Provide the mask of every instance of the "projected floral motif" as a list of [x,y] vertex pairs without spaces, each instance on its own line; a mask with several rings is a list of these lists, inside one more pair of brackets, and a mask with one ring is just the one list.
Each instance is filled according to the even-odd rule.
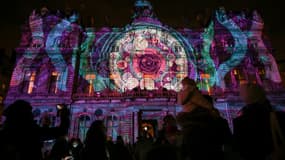
[[[127,32],[113,44],[119,48],[117,52],[110,53],[110,78],[113,79],[115,84],[120,91],[129,90],[138,87],[142,89],[153,90],[153,89],[166,88],[172,90],[179,90],[179,84],[182,79],[188,75],[189,68],[193,67],[193,63],[191,63],[191,59],[187,59],[187,54],[182,44],[172,34],[167,31],[163,31],[159,28],[151,28],[144,26],[140,28],[134,29]],[[164,80],[168,78],[168,81]]]
[[161,60],[159,56],[154,54],[144,54],[139,57],[138,56],[139,61],[138,64],[139,62],[138,66],[139,64],[139,69],[142,73],[147,74],[157,74],[157,73],[159,70],[161,66]]

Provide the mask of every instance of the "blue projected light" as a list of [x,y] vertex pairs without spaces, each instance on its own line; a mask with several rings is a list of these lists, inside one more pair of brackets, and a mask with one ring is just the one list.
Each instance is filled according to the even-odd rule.
[[61,20],[61,22],[59,23],[52,29],[47,37],[46,44],[46,51],[56,69],[60,74],[60,76],[57,86],[58,86],[60,90],[66,91],[67,89],[67,84],[68,68],[66,63],[62,55],[63,54],[58,54],[56,53],[61,53],[60,48],[59,49],[61,35],[62,35],[64,31],[71,27],[71,23],[69,21],[65,20]]
[[232,56],[226,61],[219,65],[218,69],[217,70],[217,81],[216,85],[222,88],[225,88],[224,79],[225,75],[231,70],[238,65],[239,65],[244,58],[246,54],[247,48],[247,38],[245,34],[241,30],[233,21],[233,20],[228,18],[226,14],[224,9],[221,9],[216,12],[216,18],[220,24],[221,24],[230,31],[234,39],[235,43],[233,50]]

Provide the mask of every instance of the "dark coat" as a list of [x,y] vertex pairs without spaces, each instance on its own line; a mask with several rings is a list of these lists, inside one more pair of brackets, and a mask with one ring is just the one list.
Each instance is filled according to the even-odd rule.
[[[93,159],[100,160],[111,160],[115,159],[115,155],[116,155],[114,152],[114,144],[105,142],[105,140],[100,141],[99,139],[97,142],[95,141],[94,140],[92,144],[87,144],[87,146],[85,142],[85,146],[82,151],[81,159],[84,160],[95,160]],[[122,156],[121,154],[120,156]]]
[[4,125],[3,130],[0,131],[0,154],[1,160],[41,160],[42,158],[41,148],[44,140],[55,139],[66,134],[69,127],[69,120],[68,115],[61,118],[61,123],[59,127],[48,128],[46,127],[40,127],[33,121],[18,120],[14,122],[8,123],[8,122]]
[[226,121],[225,121],[219,117],[216,117],[211,114],[209,110],[201,107],[199,107],[190,112],[184,112],[180,113],[177,117],[178,122],[182,128],[183,143],[182,146],[182,156],[184,159],[189,158],[192,160],[204,160],[213,159],[222,160],[224,156],[223,154],[222,147],[225,142],[225,135],[230,138],[230,132],[227,125]]
[[33,125],[24,127],[24,128],[20,127],[14,128],[4,128],[0,133],[0,150],[1,160],[28,160],[26,159],[33,160],[38,160],[42,159],[41,151],[42,143],[45,140],[52,139],[56,139],[61,136],[65,134],[63,134],[63,129],[61,128],[41,128],[35,124]]
[[[256,103],[247,105],[241,109],[241,115],[233,120],[234,130],[234,139],[236,148],[240,151],[242,157],[247,160],[262,160],[269,156],[273,149],[270,122],[270,112],[273,110],[268,102],[267,103],[261,104]],[[281,127],[284,122],[284,113],[278,111],[277,115],[280,122],[279,121]]]
[[123,144],[120,144],[118,143],[113,145],[112,153],[113,157],[110,158],[113,160],[132,160],[132,157],[127,147]]

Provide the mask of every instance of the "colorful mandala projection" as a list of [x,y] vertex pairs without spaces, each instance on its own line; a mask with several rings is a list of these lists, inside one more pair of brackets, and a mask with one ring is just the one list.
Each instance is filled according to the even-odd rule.
[[191,67],[192,69],[192,73],[195,66],[188,56],[184,47],[172,34],[157,28],[147,27],[128,31],[119,39],[114,44],[118,47],[118,51],[112,52],[110,54],[109,64],[110,72],[110,77],[114,82],[119,91],[131,90],[137,88],[149,90],[153,90],[161,88],[165,88],[169,90],[180,90],[180,83],[183,78],[191,74]]

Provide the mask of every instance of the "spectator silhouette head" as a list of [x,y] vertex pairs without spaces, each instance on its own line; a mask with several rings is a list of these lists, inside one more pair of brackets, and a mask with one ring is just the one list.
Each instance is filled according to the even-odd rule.
[[107,146],[106,134],[105,127],[103,121],[99,120],[95,120],[91,125],[88,131],[87,130],[86,138],[84,144],[85,144],[82,153],[83,158],[81,159],[89,159],[92,157],[97,157],[94,159],[104,160],[102,159],[107,159],[106,144]]
[[72,138],[69,143],[69,147],[71,151],[72,155],[74,159],[75,160],[76,160],[80,159],[80,155],[83,148],[83,145],[80,139],[78,138]]
[[64,159],[66,157],[70,156],[69,149],[69,144],[67,139],[68,139],[67,137],[63,136],[59,138],[58,138],[52,148],[50,155],[50,159]]
[[123,136],[117,136],[116,144],[124,145],[124,141],[122,137]]
[[168,114],[163,118],[163,122],[166,124],[170,124],[168,123],[173,124],[175,125],[176,123],[176,121],[173,115],[169,114]]
[[192,79],[188,77],[186,77],[182,80],[182,84],[196,85],[196,82]]
[[22,100],[16,100],[15,102],[8,106],[5,110],[3,114],[6,118],[6,122],[5,120],[6,125],[24,124],[32,124],[33,120],[32,107],[29,102]]
[[101,144],[106,142],[106,129],[102,120],[97,120],[93,122],[90,127],[88,131],[87,132],[86,139],[85,141],[86,145],[92,145],[92,143],[99,143]]
[[51,120],[49,115],[48,112],[44,112],[41,119],[41,125],[44,127],[49,127],[51,124]]
[[267,101],[267,100],[266,94],[263,88],[257,84],[251,83],[246,83],[248,84],[243,84],[240,88],[240,95],[242,99],[246,104],[261,103],[261,104]]
[[185,77],[182,81],[182,89],[178,94],[179,103],[182,105],[183,105],[183,110],[184,112],[188,112],[194,109],[194,108],[201,107],[206,109],[211,110],[213,109],[213,105],[206,99],[205,98],[199,90],[195,81],[194,80],[189,78],[190,77]]
[[81,148],[83,145],[80,139],[78,138],[73,138],[70,140],[70,144],[72,148],[79,148],[77,147]]
[[216,115],[220,115],[219,110],[218,109],[214,107],[214,102],[216,101],[212,96],[205,94],[207,95],[203,95],[205,99],[209,101],[213,107],[213,109],[212,109],[215,114],[216,112]]
[[188,85],[187,86],[195,87],[193,88],[198,89],[197,86],[196,82],[192,79],[188,78],[190,77],[185,77],[182,81],[182,85],[184,86]]

